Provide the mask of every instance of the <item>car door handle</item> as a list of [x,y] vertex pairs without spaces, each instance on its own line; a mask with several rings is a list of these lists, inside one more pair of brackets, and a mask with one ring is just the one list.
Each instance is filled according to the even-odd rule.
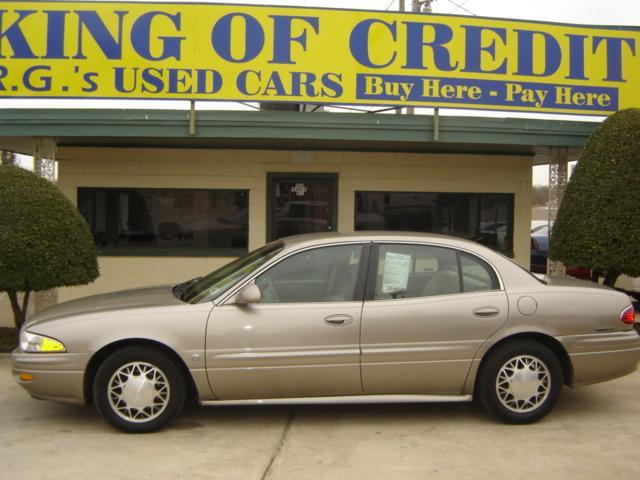
[[332,315],[324,318],[324,322],[329,325],[335,326],[346,325],[350,325],[353,321],[353,317],[346,315],[338,314],[336,315]]
[[500,311],[498,308],[494,307],[480,307],[473,310],[473,315],[479,317],[483,318],[494,317],[499,315]]

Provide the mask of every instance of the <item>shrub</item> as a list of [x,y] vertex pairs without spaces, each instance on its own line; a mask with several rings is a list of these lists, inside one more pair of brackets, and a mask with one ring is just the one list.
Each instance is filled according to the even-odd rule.
[[[79,212],[55,185],[31,172],[14,166],[0,165],[0,290],[8,293],[12,305],[16,326],[20,327],[25,320],[29,294],[33,291],[47,290],[56,287],[86,284],[96,279],[99,275],[95,245],[89,227]],[[18,292],[25,292],[22,308],[18,303]]]
[[567,264],[588,268],[605,277],[605,284],[614,285],[618,275],[640,276],[640,196],[637,192],[640,187],[640,109],[634,108],[621,111],[611,116],[596,129],[586,143],[579,162],[568,185],[558,212],[551,237],[549,257]]

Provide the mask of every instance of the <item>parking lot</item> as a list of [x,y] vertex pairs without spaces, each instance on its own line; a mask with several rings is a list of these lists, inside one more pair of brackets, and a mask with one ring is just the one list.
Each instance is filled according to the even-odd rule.
[[169,428],[159,433],[146,435],[126,435],[112,429],[91,409],[31,399],[11,378],[9,355],[1,354],[0,362],[0,478],[13,479],[83,478],[226,479],[451,479],[481,478],[506,479],[640,479],[640,458],[637,453],[640,442],[640,372],[614,381],[573,390],[566,388],[556,409],[540,423],[527,426],[511,426],[500,424],[489,418],[475,404],[440,404],[193,408],[184,414]]

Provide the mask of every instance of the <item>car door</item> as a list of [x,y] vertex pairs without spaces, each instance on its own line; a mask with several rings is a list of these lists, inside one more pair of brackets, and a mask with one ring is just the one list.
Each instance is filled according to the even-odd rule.
[[493,268],[485,261],[473,255],[445,247],[415,244],[377,244],[372,250],[367,292],[362,315],[362,367],[363,389],[365,394],[407,393],[426,394],[460,394],[472,361],[480,345],[505,323],[508,313],[507,297]]
[[288,256],[254,279],[261,292],[260,303],[243,306],[227,304],[216,307],[211,312],[206,335],[207,374],[214,394],[218,399],[246,399],[350,395],[362,393],[359,339],[364,284],[369,244],[351,243],[306,249]]

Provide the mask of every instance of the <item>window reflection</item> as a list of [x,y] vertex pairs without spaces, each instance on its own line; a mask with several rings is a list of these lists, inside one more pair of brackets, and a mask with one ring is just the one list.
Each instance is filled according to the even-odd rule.
[[271,178],[271,205],[273,209],[271,219],[271,240],[292,235],[320,232],[325,232],[331,230],[333,221],[331,208],[334,192],[332,179],[301,176],[294,178],[281,178],[277,175]]
[[513,246],[513,216],[514,194],[391,192],[356,192],[355,201],[355,230],[379,230],[412,231],[446,234],[470,239],[506,254],[512,254]]
[[133,249],[156,251],[160,249],[175,249],[187,251],[198,249],[240,249],[246,251],[248,236],[248,190],[238,190],[110,188],[78,188],[78,207],[90,226],[97,246],[103,251]]

